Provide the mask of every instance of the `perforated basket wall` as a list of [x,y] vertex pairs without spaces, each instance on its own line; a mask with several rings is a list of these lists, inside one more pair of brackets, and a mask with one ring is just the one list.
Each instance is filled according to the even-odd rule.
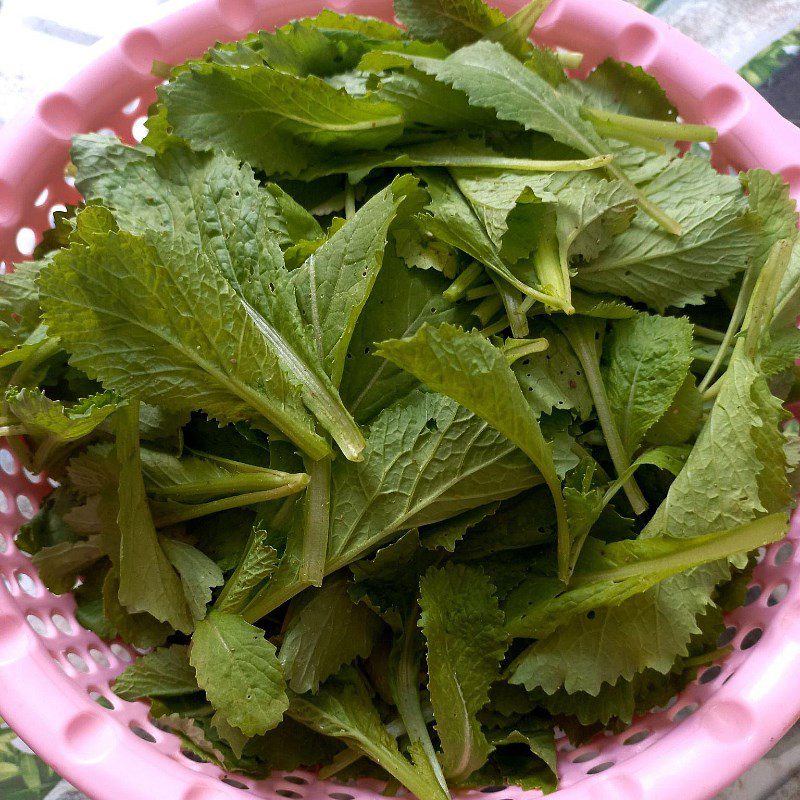
[[[33,513],[49,488],[47,481],[23,471],[9,449],[0,451],[0,715],[67,779],[97,800],[221,800],[246,796],[346,800],[374,800],[380,787],[367,781],[355,787],[317,780],[312,772],[278,773],[260,782],[224,774],[217,767],[192,760],[181,752],[179,741],[149,723],[146,705],[117,699],[108,684],[135,655],[119,643],[108,646],[76,624],[72,597],[54,597],[42,586],[28,558],[13,545],[16,529]],[[796,517],[787,541],[769,549],[755,573],[747,605],[729,616],[727,637],[734,651],[723,661],[706,669],[668,709],[648,714],[620,736],[602,736],[576,751],[562,740],[559,758],[562,800],[697,800],[710,797],[758,759],[788,728],[800,712],[800,552],[800,518]],[[0,133],[0,268],[27,258],[57,209],[79,198],[64,172],[70,138],[75,132],[108,130],[130,142],[142,133],[143,114],[154,96],[155,81],[149,71],[153,59],[175,63],[200,52],[217,40],[227,40],[321,10],[322,0],[201,0],[137,29],[105,47],[95,62]],[[762,167],[783,173],[796,197],[800,192],[800,134],[733,73],[685,37],[620,0],[557,0],[536,28],[541,41],[583,51],[592,65],[609,55],[647,67],[660,79],[687,120],[714,124],[721,133],[712,155],[718,169]],[[390,0],[335,0],[326,4],[339,11],[391,17]],[[499,800],[539,795],[512,788],[486,787]],[[499,3],[511,12],[521,3]]]

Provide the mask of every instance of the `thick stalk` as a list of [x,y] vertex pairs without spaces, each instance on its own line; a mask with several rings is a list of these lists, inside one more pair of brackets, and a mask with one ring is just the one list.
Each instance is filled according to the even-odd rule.
[[[623,475],[630,466],[630,459],[626,453],[618,430],[611,411],[606,391],[599,368],[594,321],[581,317],[573,319],[572,324],[559,324],[559,328],[567,337],[582,366],[589,387],[611,459],[618,476]],[[642,514],[647,508],[647,504],[633,476],[622,485],[626,495],[636,515]]]
[[474,308],[473,313],[478,319],[482,327],[488,325],[491,321],[503,307],[503,300],[496,294],[483,300]]
[[507,328],[510,324],[507,316],[503,316],[498,320],[490,325],[485,327],[480,330],[480,333],[487,337],[489,337],[497,335]]
[[630,144],[660,155],[666,154],[666,145],[663,140],[656,139],[636,132],[619,128],[604,122],[596,121],[592,121],[594,128],[604,137],[626,142]]
[[177,508],[171,507],[160,509],[156,506],[153,510],[153,516],[156,526],[161,528],[222,511],[269,501],[281,498],[300,491],[306,486],[306,481],[299,481],[295,484],[287,484],[281,487],[266,491],[244,494],[204,503],[194,504],[183,504]]
[[752,291],[758,276],[758,271],[755,262],[751,262],[745,273],[728,326],[715,356],[705,375],[698,386],[698,390],[703,393],[707,390],[716,376],[727,355],[734,338],[739,330],[752,294]]
[[279,479],[270,474],[260,475],[252,473],[242,474],[164,487],[148,486],[148,494],[157,499],[180,501],[207,498],[217,495],[229,495],[253,493],[281,487],[288,483],[295,485],[301,478],[294,474],[285,474]]
[[544,224],[541,229],[534,258],[534,268],[544,293],[553,297],[552,306],[568,314],[573,314],[575,310],[571,301],[571,285],[567,263],[560,256],[558,240],[550,225]]
[[523,340],[513,339],[509,339],[505,344],[503,349],[506,362],[511,365],[519,359],[529,355],[545,351],[549,345],[547,338],[536,338]]
[[717,130],[710,126],[649,119],[621,114],[585,106],[582,110],[582,115],[594,123],[599,123],[612,128],[620,133],[629,132],[656,139],[664,139],[672,141],[699,142],[714,142],[717,138]]
[[583,159],[563,160],[547,160],[465,155],[431,156],[419,155],[412,153],[401,155],[399,159],[403,165],[411,166],[457,168],[496,170],[507,170],[517,172],[575,172],[588,171],[608,167],[614,157],[606,154]]
[[479,280],[483,272],[483,266],[476,261],[473,261],[456,277],[448,288],[443,293],[443,298],[449,302],[454,303],[459,300],[476,281]]
[[429,734],[420,703],[419,686],[421,651],[417,623],[418,611],[417,604],[409,615],[399,641],[395,643],[391,657],[389,672],[389,681],[393,699],[405,727],[406,733],[411,741],[419,742],[444,793],[449,794],[446,780]]
[[8,382],[8,386],[14,386],[25,387],[28,379],[36,368],[49,358],[56,354],[61,349],[59,338],[49,337],[43,341],[39,347],[29,356],[20,363],[12,374]]
[[[515,289],[509,285],[499,276],[491,275],[491,278],[496,288],[506,312],[507,321],[511,328],[512,336],[516,338],[523,338],[527,335],[529,330],[527,317],[525,313],[521,311],[521,304],[523,299]],[[483,323],[483,327],[486,328],[486,323]]]
[[309,461],[307,465],[310,481],[303,499],[304,505],[304,528],[302,557],[299,580],[314,586],[320,586],[324,577],[329,533],[330,493],[331,461],[326,458],[315,462]]
[[487,284],[467,291],[465,296],[467,301],[473,301],[487,297],[497,293],[496,287],[492,284]]

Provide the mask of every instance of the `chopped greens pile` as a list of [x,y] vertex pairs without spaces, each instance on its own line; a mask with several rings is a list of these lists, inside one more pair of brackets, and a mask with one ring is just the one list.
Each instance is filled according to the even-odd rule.
[[2,430],[30,470],[47,472],[59,484],[17,538],[52,592],[74,592],[80,624],[148,651],[119,677],[113,690],[124,699],[148,698],[158,725],[175,732],[194,756],[250,776],[314,765],[324,778],[379,777],[426,800],[443,800],[452,789],[508,783],[551,790],[557,785],[554,726],[578,742],[664,702],[716,658],[723,611],[741,604],[758,549],[786,533],[800,442],[783,404],[798,397],[800,247],[793,245],[798,215],[781,178],[762,170],[720,175],[695,143],[715,140],[713,128],[683,123],[655,79],[631,65],[607,59],[580,81],[566,75],[582,56],[535,47],[527,37],[547,2],[535,0],[508,19],[479,0],[395,0],[399,26],[331,11],[209,50],[203,57],[175,67],[155,65],[165,76],[140,146],[102,135],[77,136],[71,158],[85,203],[59,214],[29,263],[0,278],[0,366],[5,387]]

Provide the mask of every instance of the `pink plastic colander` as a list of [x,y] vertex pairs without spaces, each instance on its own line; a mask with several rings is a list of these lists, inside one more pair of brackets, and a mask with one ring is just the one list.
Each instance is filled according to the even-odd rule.
[[[0,714],[41,757],[94,800],[230,800],[249,796],[321,800],[377,800],[380,786],[366,780],[356,786],[318,780],[312,772],[276,773],[262,782],[228,775],[215,766],[188,758],[176,737],[157,729],[148,719],[147,705],[119,700],[108,685],[134,655],[122,644],[107,645],[77,625],[72,596],[54,597],[44,588],[27,556],[14,547],[14,534],[50,489],[47,481],[24,470],[7,447],[0,450]],[[800,516],[796,516],[787,540],[770,548],[754,574],[747,605],[729,615],[727,635],[734,651],[720,663],[709,667],[668,708],[646,715],[619,736],[601,736],[575,751],[564,739],[559,743],[560,799],[576,800],[702,800],[729,784],[779,740],[800,714]],[[130,31],[63,87],[0,132],[0,267],[25,259],[62,204],[78,201],[78,194],[63,173],[72,134],[108,130],[131,142],[154,95],[153,60],[175,63],[198,54],[217,40],[228,40],[320,11],[322,0],[201,0],[146,25]],[[621,0],[556,0],[536,28],[539,41],[585,52],[588,66],[609,55],[647,68],[656,75],[687,120],[715,125],[720,135],[711,155],[718,169],[762,167],[782,174],[800,197],[800,134],[739,77],[686,37]],[[391,0],[333,0],[324,4],[338,11],[392,18]],[[538,797],[514,788],[487,787],[482,794],[498,792],[496,800]],[[521,0],[499,3],[508,13],[521,6]],[[463,797],[480,797],[481,791],[469,791]]]

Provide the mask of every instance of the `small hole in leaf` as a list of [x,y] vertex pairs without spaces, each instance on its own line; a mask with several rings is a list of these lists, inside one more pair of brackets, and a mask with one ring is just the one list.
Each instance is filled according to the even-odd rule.
[[432,418],[427,420],[426,424],[426,428],[431,431],[435,431],[438,430],[438,422]]

